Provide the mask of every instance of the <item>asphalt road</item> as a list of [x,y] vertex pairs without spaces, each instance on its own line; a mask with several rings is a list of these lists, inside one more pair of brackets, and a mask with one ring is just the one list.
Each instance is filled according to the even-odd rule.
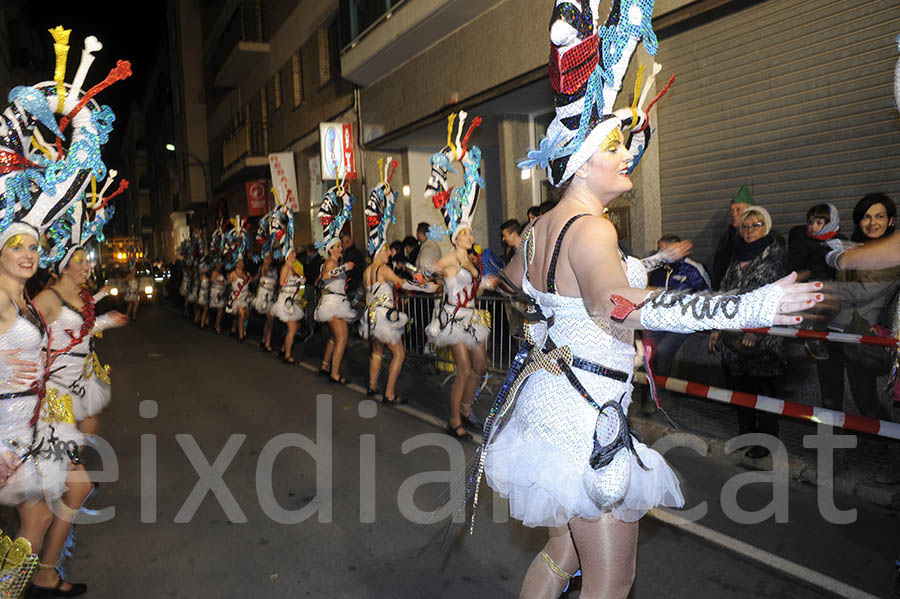
[[[286,366],[252,345],[198,330],[172,312],[158,307],[143,307],[139,320],[124,329],[107,332],[98,349],[102,360],[111,364],[113,402],[103,417],[102,435],[114,451],[117,468],[90,501],[93,509],[115,508],[115,516],[103,523],[78,525],[70,578],[90,584],[89,597],[206,598],[400,598],[515,597],[527,566],[544,541],[544,532],[502,522],[502,508],[493,513],[491,492],[484,490],[474,536],[458,525],[447,534],[446,520],[426,523],[447,499],[450,466],[471,459],[475,445],[461,444],[414,416],[368,401],[353,390],[329,384],[305,368]],[[787,523],[738,524],[724,515],[721,498],[724,482],[744,472],[733,456],[699,456],[681,448],[668,455],[681,474],[689,507],[706,500],[709,514],[700,521],[700,535],[650,517],[642,520],[635,598],[799,598],[892,596],[895,556],[900,550],[897,514],[837,495],[837,507],[858,510],[854,524],[826,524],[817,506],[817,488],[790,481]],[[737,502],[745,510],[761,509],[772,500],[772,484],[755,482],[740,489]],[[840,583],[835,593],[821,587],[830,581]]]

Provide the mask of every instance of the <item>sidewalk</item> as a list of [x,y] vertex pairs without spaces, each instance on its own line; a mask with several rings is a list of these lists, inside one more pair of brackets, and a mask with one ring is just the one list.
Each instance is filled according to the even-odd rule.
[[[681,430],[672,429],[650,400],[646,387],[636,385],[630,415],[632,425],[646,444],[651,445],[662,437],[677,432],[693,433],[704,442],[710,455],[722,458],[741,468],[768,471],[772,466],[771,458],[752,460],[743,457],[744,448],[726,456],[724,448],[726,442],[737,434],[737,417],[734,407],[661,390],[662,405]],[[874,481],[875,474],[888,455],[887,444],[894,441],[858,434],[857,448],[840,450],[835,458],[834,487],[838,493],[854,496],[878,506],[900,509],[900,485],[880,485]],[[408,357],[398,384],[398,394],[409,401],[410,406],[431,416],[434,422],[446,422],[449,399],[449,383],[443,386],[448,374],[439,372],[432,361]],[[816,434],[816,424],[781,417],[779,435],[790,457],[790,478],[810,484],[818,484],[816,450],[803,447],[803,436]],[[710,355],[706,349],[706,336],[694,335],[682,347],[675,362],[673,376],[717,386],[725,386],[718,357]],[[801,343],[785,343],[791,371],[782,384],[782,400],[816,405],[819,394],[814,362],[806,354]],[[369,345],[353,333],[342,366],[343,376],[363,388],[367,387]],[[299,335],[293,353],[297,361],[318,369],[326,337],[320,332],[301,345]],[[501,375],[492,374],[475,407],[475,413],[480,424],[489,410],[502,380]],[[254,317],[249,326],[248,351],[258,351],[256,343],[260,337],[261,322]],[[389,355],[385,355],[378,391],[383,391]],[[278,347],[283,329],[276,328],[272,347]],[[845,399],[845,411],[858,414],[850,401]],[[233,341],[223,337],[223,342]]]

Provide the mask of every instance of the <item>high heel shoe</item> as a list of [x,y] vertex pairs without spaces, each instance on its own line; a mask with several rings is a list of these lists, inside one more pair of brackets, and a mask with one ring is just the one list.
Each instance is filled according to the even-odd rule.
[[455,427],[449,424],[448,424],[444,430],[444,432],[455,438],[459,440],[471,440],[472,438],[471,434],[461,425]]
[[469,415],[462,415],[461,417],[462,425],[469,428],[478,429],[479,425],[470,413]]
[[389,398],[385,395],[383,399],[383,403],[393,405],[403,405],[409,402],[405,399],[395,395],[393,398]]
[[375,396],[378,393],[376,389],[368,388],[366,390],[366,396],[369,397]]

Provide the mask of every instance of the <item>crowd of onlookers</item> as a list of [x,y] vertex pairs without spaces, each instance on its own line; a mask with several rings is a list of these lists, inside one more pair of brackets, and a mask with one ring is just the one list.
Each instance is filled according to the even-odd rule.
[[[824,203],[814,204],[807,210],[806,223],[791,228],[786,237],[775,230],[768,210],[754,202],[746,184],[731,200],[728,224],[717,243],[709,269],[687,256],[648,272],[649,286],[680,290],[720,292],[746,292],[765,285],[796,271],[799,279],[826,282],[827,298],[800,326],[816,330],[888,336],[896,318],[896,298],[900,282],[900,268],[869,271],[837,271],[826,263],[826,255],[834,246],[834,240],[847,240],[835,205]],[[890,405],[879,396],[878,378],[890,373],[895,353],[882,347],[811,339],[803,341],[807,355],[815,361],[823,407],[843,411],[845,371],[853,403],[863,416],[891,421]],[[786,376],[790,372],[784,338],[738,331],[718,331],[709,335],[708,350],[720,356],[728,389],[778,398]],[[872,193],[859,200],[853,211],[853,227],[848,240],[859,244],[893,234],[897,208],[892,199],[883,193]],[[655,347],[653,363],[656,374],[672,375],[675,356],[689,336],[675,333],[647,332]],[[770,413],[738,408],[739,433],[758,432],[778,435],[778,417]],[[518,246],[525,223],[511,219],[500,226],[500,234],[508,259]],[[900,484],[900,459],[891,459],[877,478],[882,483]],[[657,250],[663,251],[682,241],[678,236],[668,234],[659,238]],[[760,458],[769,454],[763,446],[753,446],[746,451],[749,458]],[[529,223],[553,206],[549,204],[528,210]]]

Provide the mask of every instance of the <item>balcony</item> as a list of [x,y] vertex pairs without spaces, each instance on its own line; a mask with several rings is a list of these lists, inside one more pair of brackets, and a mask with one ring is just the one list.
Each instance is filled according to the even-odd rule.
[[219,181],[224,181],[249,168],[268,168],[268,123],[257,120],[242,121],[224,142],[222,148],[222,169]]
[[345,40],[350,40],[341,51],[341,70],[343,78],[363,86],[367,86],[400,66],[455,30],[490,10],[503,0],[341,0],[341,29]]
[[[232,4],[228,8],[234,12],[224,12],[214,31],[221,29],[221,33],[208,41],[207,54],[210,58],[212,70],[215,74],[214,83],[217,88],[236,88],[259,67],[260,61],[266,58],[270,51],[270,44],[263,40],[263,16],[261,0],[243,0]],[[209,43],[215,41],[215,45],[210,48]]]

